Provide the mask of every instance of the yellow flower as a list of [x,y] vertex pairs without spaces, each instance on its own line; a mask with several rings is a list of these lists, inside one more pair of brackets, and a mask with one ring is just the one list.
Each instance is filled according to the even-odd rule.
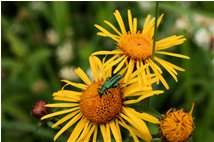
[[[122,78],[118,81],[119,87],[111,87],[105,90],[103,94],[99,93],[101,87],[106,81],[108,77],[112,77],[112,69],[105,70],[102,62],[95,56],[91,56],[89,59],[92,72],[94,77],[93,83],[88,77],[83,70],[79,68],[75,70],[77,74],[82,80],[85,83],[77,83],[71,82],[67,80],[62,80],[67,83],[61,90],[53,94],[53,100],[64,101],[60,103],[47,104],[46,107],[64,108],[62,110],[48,114],[41,118],[42,120],[60,115],[66,115],[60,117],[62,118],[52,125],[52,129],[64,123],[66,123],[59,131],[54,137],[54,141],[64,132],[72,126],[76,124],[67,141],[70,142],[78,141],[81,142],[85,142],[89,141],[91,137],[94,142],[97,140],[98,130],[101,130],[101,133],[105,142],[111,141],[111,135],[113,135],[114,139],[118,142],[122,141],[120,126],[124,127],[128,131],[135,141],[139,141],[138,138],[142,139],[146,141],[151,141],[152,137],[147,126],[144,121],[147,121],[152,123],[159,124],[159,120],[155,117],[151,115],[146,113],[138,112],[132,108],[128,107],[127,105],[133,104],[153,95],[163,93],[163,91],[157,90],[153,91],[151,87],[147,87],[139,88],[136,78],[137,74],[137,71],[132,74],[130,78],[126,84],[124,84],[124,79]],[[65,90],[64,87],[69,85],[82,90],[81,91]],[[152,79],[147,82],[153,83],[154,81]],[[130,99],[137,96],[139,99]],[[120,74],[121,74],[125,71],[121,71]]]
[[[103,55],[110,54],[114,55],[109,61],[109,63],[105,65],[109,68],[119,63],[119,66],[114,70],[114,74],[115,73],[122,68],[124,64],[128,65],[127,72],[125,79],[128,79],[130,75],[135,68],[139,69],[146,66],[146,70],[142,72],[142,74],[138,76],[141,81],[142,79],[145,85],[148,83],[144,77],[145,74],[149,74],[152,71],[158,79],[157,83],[162,82],[166,89],[169,89],[169,87],[165,80],[162,76],[162,71],[158,64],[164,67],[175,80],[177,83],[177,71],[175,70],[181,71],[185,71],[184,69],[164,60],[156,55],[167,55],[180,58],[189,59],[189,57],[184,55],[169,52],[164,50],[183,43],[186,39],[181,35],[180,36],[174,35],[155,42],[156,44],[154,60],[151,59],[152,54],[153,42],[154,26],[155,18],[150,20],[150,15],[147,16],[142,30],[140,31],[137,30],[137,19],[132,17],[131,11],[128,9],[128,20],[129,30],[127,31],[123,20],[118,10],[116,10],[114,15],[119,25],[120,29],[119,31],[113,24],[105,20],[104,22],[116,33],[111,33],[104,28],[96,24],[95,25],[101,32],[96,33],[100,36],[109,37],[115,41],[117,46],[119,49],[111,51],[99,51],[94,53],[93,55]],[[157,26],[159,25],[162,19],[163,13],[159,18],[157,22]]]
[[194,129],[193,119],[192,114],[194,106],[194,104],[193,104],[191,109],[190,112],[187,113],[183,112],[183,110],[182,109],[177,111],[173,111],[172,109],[168,110],[163,120],[161,121],[160,126],[162,134],[167,141],[172,142],[183,142],[187,140],[191,135]]

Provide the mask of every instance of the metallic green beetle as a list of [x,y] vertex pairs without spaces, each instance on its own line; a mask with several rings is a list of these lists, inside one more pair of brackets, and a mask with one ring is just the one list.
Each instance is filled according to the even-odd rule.
[[119,84],[117,83],[122,77],[122,75],[118,74],[115,75],[106,79],[106,81],[101,87],[99,91],[99,94],[102,96],[104,92],[108,90],[108,89],[112,87],[113,88],[115,88],[119,86]]

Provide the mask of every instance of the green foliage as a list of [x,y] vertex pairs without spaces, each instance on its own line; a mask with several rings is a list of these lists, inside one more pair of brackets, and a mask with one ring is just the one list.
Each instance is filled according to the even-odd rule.
[[[133,14],[142,24],[146,15],[149,14],[154,15],[155,7],[155,2],[50,2],[1,2],[2,8],[2,33],[1,42],[2,52],[1,73],[2,89],[1,93],[2,105],[1,121],[2,127],[2,141],[20,141],[24,142],[37,141],[52,141],[53,137],[57,130],[53,130],[44,126],[37,127],[38,122],[31,114],[31,110],[34,103],[39,100],[45,100],[51,103],[51,94],[60,89],[63,84],[60,84],[60,72],[62,68],[71,66],[75,68],[79,66],[85,70],[87,70],[89,66],[88,58],[91,53],[102,49],[109,50],[114,49],[115,44],[109,40],[96,36],[97,31],[93,24],[100,24],[107,19],[116,23],[113,14],[114,10],[119,9],[125,18],[127,9],[131,9]],[[192,137],[194,142],[209,142],[214,141],[213,136],[214,131],[213,126],[214,110],[214,60],[213,33],[211,30],[210,42],[208,46],[204,45],[199,45],[194,38],[200,28],[208,29],[209,19],[212,25],[214,20],[213,8],[213,2],[159,2],[159,13],[164,13],[165,16],[157,32],[157,39],[174,34],[183,34],[187,39],[184,45],[171,50],[190,56],[191,59],[187,61],[182,59],[173,59],[169,57],[164,57],[165,59],[183,67],[187,71],[178,74],[178,84],[165,72],[164,73],[166,79],[170,87],[163,95],[154,96],[150,103],[153,108],[146,108],[142,106],[135,106],[135,108],[161,118],[161,114],[165,113],[169,108],[174,107],[179,108],[184,107],[186,111],[189,111],[193,102],[195,102],[195,106],[193,114],[196,127]],[[68,40],[72,45],[70,59],[63,62],[59,59],[58,51]],[[176,20],[184,17],[187,19],[187,28],[180,29],[176,27]],[[127,131],[122,128],[121,131],[123,134],[124,141],[133,141]],[[204,25],[196,20],[196,14],[208,19],[208,23]],[[149,124],[149,128],[154,136],[158,133],[158,126]],[[65,141],[70,132],[63,134],[58,141]],[[161,140],[154,137],[153,142],[157,142]],[[102,135],[98,134],[99,141],[101,141]],[[143,28],[140,23],[137,28]],[[76,80],[74,77],[70,79]]]

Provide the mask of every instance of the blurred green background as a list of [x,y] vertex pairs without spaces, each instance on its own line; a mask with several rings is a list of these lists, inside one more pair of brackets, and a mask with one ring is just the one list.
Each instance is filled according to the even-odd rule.
[[[142,2],[137,2],[1,2],[1,106],[1,137],[3,142],[45,142],[53,140],[53,135],[58,131],[44,126],[38,126],[38,121],[32,116],[31,111],[34,103],[39,100],[52,101],[51,94],[61,88],[63,84],[59,83],[61,79],[66,79],[74,81],[79,81],[74,72],[75,67],[81,67],[90,74],[88,58],[91,53],[104,49],[109,50],[114,49],[114,42],[109,39],[96,36],[97,30],[94,26],[95,23],[105,25],[102,20],[107,20],[116,24],[113,13],[118,8],[126,21],[127,19],[127,9],[131,9],[134,17],[138,18],[138,27],[142,28],[145,18],[149,13],[154,17],[155,9],[155,2]],[[187,39],[184,44],[172,49],[175,52],[181,53],[190,56],[191,60],[169,58],[164,56],[165,59],[185,68],[187,72],[180,72],[178,76],[178,84],[165,71],[165,77],[169,84],[170,89],[166,91],[164,95],[156,96],[152,98],[152,106],[162,114],[171,107],[182,108],[189,111],[193,102],[195,102],[194,116],[195,128],[193,135],[193,142],[210,142],[214,141],[214,70],[214,15],[213,11],[214,7],[214,2],[196,2],[160,2],[159,13],[164,13],[165,15],[158,30],[157,40],[175,34],[183,34]],[[159,86],[157,88],[165,89]],[[66,137],[66,134],[61,137]]]

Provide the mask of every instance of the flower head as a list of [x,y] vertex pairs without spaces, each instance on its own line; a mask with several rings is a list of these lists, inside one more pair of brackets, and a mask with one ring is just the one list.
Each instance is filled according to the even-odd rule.
[[34,116],[38,119],[39,119],[45,115],[49,113],[50,113],[51,109],[47,107],[44,106],[48,103],[47,102],[40,100],[42,101],[38,101],[33,105],[32,114]]
[[[127,80],[132,72],[133,72],[134,68],[139,69],[145,67],[145,71],[143,71],[141,75],[138,76],[139,80],[143,80],[144,84],[148,84],[145,78],[144,79],[145,74],[150,74],[150,71],[154,73],[156,78],[158,78],[158,82],[161,81],[164,86],[169,90],[169,87],[165,80],[162,76],[162,71],[158,64],[159,64],[165,68],[177,82],[177,72],[176,70],[180,71],[184,71],[184,69],[177,66],[169,62],[164,60],[156,55],[165,55],[182,58],[189,59],[189,57],[184,55],[163,51],[174,46],[182,44],[186,39],[182,35],[180,36],[174,35],[163,39],[156,42],[156,46],[154,60],[151,59],[152,53],[153,44],[154,26],[155,18],[150,19],[150,15],[147,16],[142,30],[140,32],[137,28],[137,18],[132,18],[131,10],[128,10],[128,18],[129,30],[127,31],[123,20],[118,10],[116,10],[114,15],[119,25],[120,29],[119,31],[113,24],[105,20],[104,22],[116,33],[111,33],[104,28],[96,24],[95,27],[99,29],[98,35],[105,37],[109,37],[115,41],[117,46],[119,49],[111,51],[98,51],[92,55],[103,55],[110,54],[114,55],[109,61],[106,65],[108,69],[115,65],[119,63],[118,67],[114,70],[114,74],[115,73],[120,70],[123,66],[128,65],[127,72],[125,78]],[[163,17],[163,13],[159,18],[157,22],[157,26],[159,25]]]
[[193,104],[191,109],[190,112],[186,113],[182,110],[174,111],[171,109],[168,111],[167,112],[163,120],[161,121],[160,126],[162,134],[165,139],[170,142],[183,142],[187,140],[191,135],[194,129],[193,119],[192,115],[194,104]]
[[[61,103],[55,103],[46,105],[46,107],[50,107],[63,108],[63,110],[52,113],[45,116],[41,118],[42,120],[60,115],[63,117],[56,122],[56,123],[52,125],[52,129],[64,123],[66,123],[56,135],[55,134],[54,141],[64,132],[72,126],[76,124],[68,140],[69,141],[88,141],[93,134],[93,141],[96,141],[99,130],[101,130],[101,133],[105,142],[111,141],[111,133],[114,137],[117,142],[123,141],[120,130],[120,126],[121,126],[128,130],[131,135],[136,142],[139,138],[147,141],[151,141],[151,135],[148,128],[143,120],[153,123],[159,123],[159,120],[155,117],[149,114],[145,113],[141,113],[127,106],[127,104],[133,104],[153,95],[163,93],[159,90],[153,91],[151,87],[145,87],[141,88],[139,87],[136,79],[137,71],[133,73],[128,81],[124,84],[124,80],[121,75],[124,71],[119,72],[118,77],[115,82],[113,80],[114,86],[109,85],[111,81],[112,85],[112,69],[106,69],[101,61],[96,56],[91,56],[89,59],[92,72],[94,79],[93,81],[90,80],[83,70],[79,68],[75,70],[77,74],[82,80],[85,83],[76,83],[66,80],[62,80],[67,83],[61,90],[53,94],[53,99],[59,101],[64,101]],[[65,86],[69,85],[79,89],[82,91],[65,90]],[[130,99],[137,96],[139,99]],[[154,82],[152,79],[148,81],[152,83]]]

